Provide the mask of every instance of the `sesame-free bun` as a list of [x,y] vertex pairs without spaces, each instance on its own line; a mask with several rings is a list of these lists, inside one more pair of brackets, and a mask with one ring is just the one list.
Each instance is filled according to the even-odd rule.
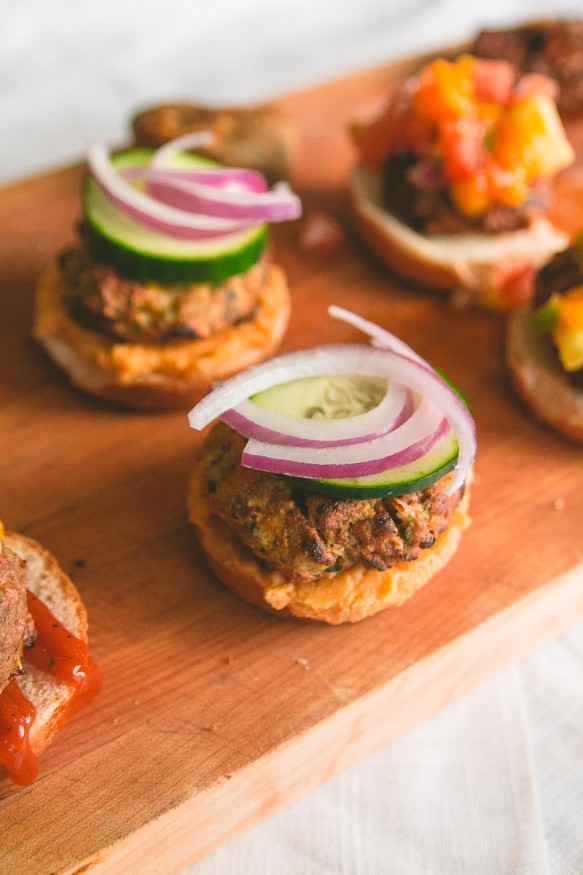
[[530,268],[537,269],[568,244],[568,236],[543,217],[535,218],[526,229],[496,234],[421,235],[399,220],[383,206],[381,172],[357,164],[352,170],[349,180],[351,203],[361,237],[376,255],[398,273],[415,282],[442,292],[457,293],[460,299],[488,309],[507,309],[510,305],[501,294],[504,283]]
[[530,317],[531,311],[525,307],[512,313],[507,322],[505,352],[507,364],[516,390],[537,418],[565,436],[583,443],[583,391],[570,383],[567,375],[560,365],[548,334],[533,327]]
[[135,140],[138,145],[156,148],[173,139],[197,131],[208,131],[214,135],[209,145],[197,148],[199,153],[228,166],[235,166],[255,168],[265,175],[271,185],[289,177],[297,145],[297,130],[275,105],[267,104],[245,107],[210,107],[188,101],[159,104],[143,109],[134,116],[132,123]]
[[[17,533],[7,532],[2,540],[2,549],[7,549],[26,561],[25,586],[42,601],[61,624],[77,638],[87,642],[87,622],[86,611],[76,588],[61,568],[55,558],[36,541]],[[23,658],[24,674],[17,676],[17,683],[26,697],[38,710],[30,731],[30,742],[33,752],[38,755],[46,748],[59,726],[60,714],[75,694],[75,688],[47,674],[29,663],[24,649]]]
[[306,583],[296,583],[285,580],[280,573],[266,570],[236,538],[226,524],[211,512],[202,465],[197,461],[191,475],[187,499],[189,518],[195,527],[201,548],[217,577],[238,596],[272,613],[335,624],[357,622],[386,608],[400,605],[444,567],[456,551],[462,533],[468,525],[469,488],[467,483],[463,497],[453,512],[448,528],[438,536],[433,546],[424,550],[414,561],[402,561],[384,572],[358,565],[344,571],[327,574],[325,578]]
[[149,409],[170,409],[190,406],[202,397],[211,382],[224,379],[270,356],[280,344],[288,324],[290,312],[290,297],[283,271],[275,264],[267,268],[267,279],[260,293],[256,311],[252,319],[222,330],[208,338],[175,340],[162,344],[144,344],[116,341],[97,331],[84,327],[71,316],[64,301],[62,275],[56,263],[41,278],[37,288],[34,318],[34,334],[57,365],[66,372],[75,386],[105,400],[130,407]]

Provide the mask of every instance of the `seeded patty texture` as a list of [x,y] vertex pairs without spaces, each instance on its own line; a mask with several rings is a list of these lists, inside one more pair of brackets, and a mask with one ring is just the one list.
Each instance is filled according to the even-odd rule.
[[307,582],[356,565],[383,570],[402,560],[413,560],[434,543],[438,534],[447,528],[452,512],[463,494],[463,488],[449,496],[444,493],[452,475],[448,475],[422,491],[394,498],[358,499],[338,499],[308,493],[289,478],[242,467],[239,460],[246,440],[224,424],[219,422],[210,433],[202,449],[201,461],[205,474],[210,506],[266,568],[279,571],[287,580]]

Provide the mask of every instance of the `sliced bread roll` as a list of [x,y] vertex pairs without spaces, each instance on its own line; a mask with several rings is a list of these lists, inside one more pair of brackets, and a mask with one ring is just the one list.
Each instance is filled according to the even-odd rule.
[[349,182],[352,206],[361,236],[379,258],[404,277],[442,292],[455,292],[461,301],[469,304],[473,303],[488,309],[504,310],[516,305],[513,295],[504,294],[504,290],[527,273],[533,274],[557,252],[565,248],[569,237],[544,217],[533,219],[528,227],[515,231],[496,234],[423,235],[415,231],[386,210],[383,203],[381,174],[379,170],[357,165],[352,171]]
[[[25,561],[24,581],[26,588],[40,599],[60,624],[81,641],[87,643],[87,619],[85,607],[75,586],[59,565],[56,559],[35,540],[13,532],[7,532],[2,541],[2,549],[9,551]],[[37,756],[48,746],[57,730],[63,725],[70,713],[77,691],[75,687],[32,665],[29,660],[25,648],[22,659],[23,673],[16,677],[16,682],[26,698],[36,709],[36,715],[30,728],[29,739],[31,750]]]
[[548,334],[533,327],[529,309],[523,308],[510,315],[507,326],[505,351],[506,359],[513,382],[519,394],[537,418],[565,436],[583,443],[583,392],[571,383],[568,375],[561,367]]

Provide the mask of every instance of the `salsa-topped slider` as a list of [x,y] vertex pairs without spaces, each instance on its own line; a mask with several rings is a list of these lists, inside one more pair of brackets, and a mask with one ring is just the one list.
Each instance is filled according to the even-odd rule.
[[387,331],[336,306],[329,312],[367,334],[372,343],[331,344],[279,356],[216,386],[188,415],[192,428],[201,429],[220,418],[204,442],[191,479],[188,500],[189,516],[196,528],[203,551],[220,579],[243,598],[277,613],[334,623],[354,622],[405,600],[448,562],[468,521],[469,481],[476,445],[474,421],[466,404],[456,390],[410,348]]
[[523,399],[539,419],[569,438],[583,442],[583,233],[579,232],[572,244],[542,269],[537,278],[535,297],[532,306],[519,309],[510,316],[507,327],[506,344],[506,358],[514,384]]
[[543,75],[531,74],[517,78],[512,64],[464,55],[454,60],[436,59],[398,87],[380,116],[370,123],[353,125],[352,135],[360,156],[349,180],[353,206],[363,238],[379,256],[404,277],[436,289],[457,293],[459,299],[493,309],[509,309],[530,299],[535,271],[568,243],[568,237],[548,220],[553,177],[573,162],[574,154],[554,104],[555,83]]
[[296,218],[301,212],[300,201],[284,182],[269,189],[263,176],[255,170],[223,167],[189,152],[213,136],[204,132],[176,139],[157,150],[134,149],[112,156],[104,143],[95,144],[88,152],[88,170],[83,183],[81,232],[76,243],[64,251],[41,279],[37,293],[34,332],[54,360],[80,388],[109,400],[134,407],[161,408],[189,406],[201,396],[213,380],[223,379],[273,353],[283,337],[289,320],[290,300],[284,273],[270,258],[268,223]]

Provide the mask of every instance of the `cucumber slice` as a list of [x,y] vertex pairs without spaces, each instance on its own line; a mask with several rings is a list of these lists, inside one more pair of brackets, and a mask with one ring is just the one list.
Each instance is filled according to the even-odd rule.
[[302,418],[329,419],[338,419],[362,414],[379,404],[387,391],[387,384],[385,379],[367,375],[325,375],[301,378],[277,385],[254,395],[251,399],[255,404],[272,411]]
[[[298,379],[274,386],[255,395],[251,399],[258,405],[276,412],[294,416],[327,419],[337,419],[361,414],[379,404],[386,391],[386,381],[381,378],[361,374],[355,375],[325,375]],[[450,431],[440,444],[418,461],[366,477],[339,479],[323,479],[290,477],[299,488],[306,492],[322,494],[334,497],[363,499],[383,497],[394,497],[415,492],[430,485],[454,469],[458,456],[458,442],[454,432]]]
[[431,485],[455,468],[458,456],[458,443],[454,432],[450,431],[441,443],[420,460],[406,465],[366,477],[334,480],[323,480],[307,478],[293,478],[296,485],[306,492],[322,494],[332,497],[362,499],[385,497],[396,497],[418,491]]
[[[219,239],[198,241],[183,240],[146,228],[123,213],[110,201],[89,173],[83,182],[82,203],[84,215],[84,233],[95,256],[113,265],[124,275],[142,282],[157,282],[164,284],[203,282],[220,283],[229,277],[243,272],[255,263],[267,246],[267,224],[262,224],[251,229]],[[134,149],[113,157],[113,164],[119,168],[143,166],[149,162],[153,149]],[[194,167],[213,166],[214,162],[182,152],[173,162],[176,167]]]

